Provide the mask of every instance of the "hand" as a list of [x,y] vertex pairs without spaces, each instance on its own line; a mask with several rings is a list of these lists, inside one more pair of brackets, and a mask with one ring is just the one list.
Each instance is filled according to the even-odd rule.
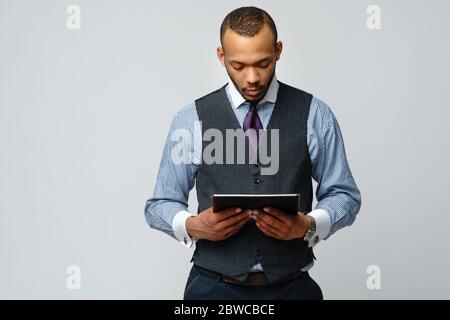
[[266,207],[261,210],[257,209],[252,211],[251,218],[255,220],[257,226],[265,235],[282,240],[289,240],[299,238],[304,238],[305,235],[308,229],[308,223],[305,215],[299,212],[297,215],[288,215],[279,209],[271,207]]
[[196,215],[198,216],[190,216],[186,221],[186,230],[190,236],[199,239],[205,239],[213,241],[224,240],[237,233],[250,218],[250,211],[246,210],[244,211],[240,208],[230,208],[217,212],[213,212],[211,207]]

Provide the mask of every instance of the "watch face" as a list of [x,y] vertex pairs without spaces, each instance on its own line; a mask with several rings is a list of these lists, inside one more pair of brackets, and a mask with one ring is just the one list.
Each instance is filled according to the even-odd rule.
[[309,229],[305,235],[304,240],[309,241],[312,237],[314,234],[314,232],[310,230]]
[[309,216],[307,216],[308,220],[308,229],[314,232],[315,232],[316,228],[315,223],[313,222],[315,222],[313,218]]

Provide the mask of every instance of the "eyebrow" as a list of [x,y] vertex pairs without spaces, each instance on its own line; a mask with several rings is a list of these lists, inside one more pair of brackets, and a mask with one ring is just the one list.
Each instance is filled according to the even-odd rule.
[[[272,57],[266,57],[262,59],[261,59],[254,64],[257,64],[264,61],[268,60]],[[230,62],[231,63],[244,64],[244,63],[237,61],[233,60],[229,60]]]

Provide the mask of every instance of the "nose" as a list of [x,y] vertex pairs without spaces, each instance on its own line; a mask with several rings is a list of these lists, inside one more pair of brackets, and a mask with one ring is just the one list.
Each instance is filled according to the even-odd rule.
[[255,85],[253,84],[258,84],[260,80],[260,78],[259,74],[257,70],[253,68],[250,68],[247,73],[246,78],[246,82],[247,80],[248,84]]

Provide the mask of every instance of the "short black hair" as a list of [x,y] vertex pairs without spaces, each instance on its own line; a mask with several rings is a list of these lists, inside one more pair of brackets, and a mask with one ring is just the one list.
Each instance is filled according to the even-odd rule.
[[274,47],[276,47],[278,34],[277,35],[277,30],[274,22],[270,15],[265,11],[259,8],[252,6],[240,7],[230,12],[223,20],[220,30],[220,41],[223,48],[223,37],[227,29],[230,29],[238,34],[243,36],[252,37],[259,33],[263,29],[264,24],[268,25],[274,36]]

